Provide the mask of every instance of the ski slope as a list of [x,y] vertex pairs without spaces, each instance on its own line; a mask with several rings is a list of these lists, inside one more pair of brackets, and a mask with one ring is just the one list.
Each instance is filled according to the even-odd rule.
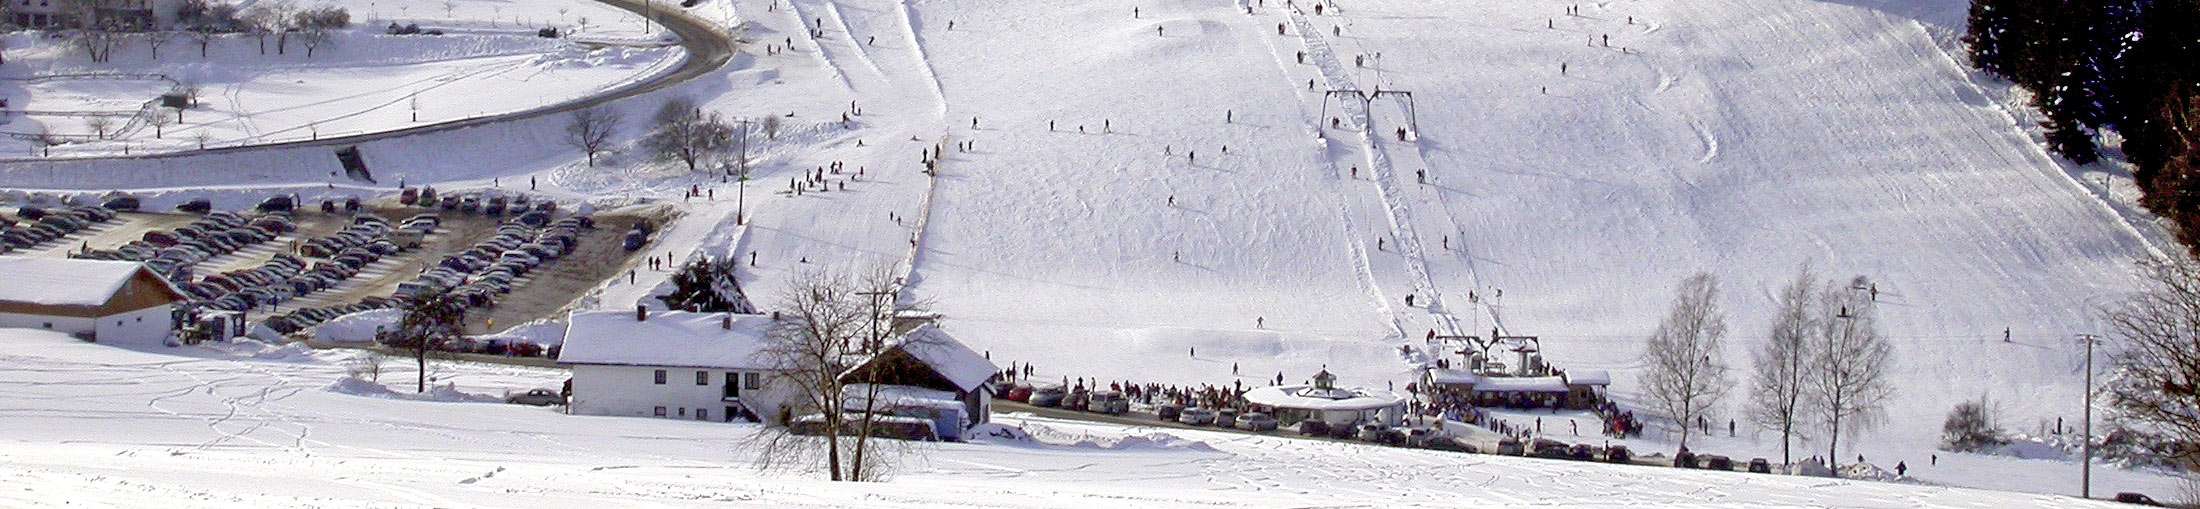
[[[687,213],[649,248],[651,254],[743,258],[748,295],[770,307],[787,277],[809,270],[890,266],[907,274],[910,301],[929,301],[952,333],[1001,364],[1032,363],[1041,379],[1082,377],[1187,384],[1298,380],[1326,367],[1349,384],[1404,387],[1437,334],[1535,334],[1556,366],[1613,370],[1616,398],[1633,403],[1640,345],[1664,313],[1678,280],[1701,269],[1721,277],[1731,330],[1726,360],[1739,365],[1766,335],[1773,295],[1806,264],[1832,280],[1865,274],[1877,284],[1883,331],[1896,342],[1895,395],[1884,426],[1842,443],[1884,467],[1924,464],[1949,406],[1982,395],[1994,399],[2006,424],[2028,432],[2059,417],[2078,422],[2082,366],[2070,334],[2099,331],[2089,311],[2134,288],[2130,261],[2174,248],[2131,207],[2070,176],[2102,168],[2069,168],[2044,154],[1996,84],[1966,70],[1944,48],[1960,25],[1961,1],[1633,0],[1584,4],[1547,0],[1445,3],[1345,0],[1322,13],[1269,0],[1108,4],[1039,0],[1012,5],[974,0],[796,0],[774,4],[711,1],[694,9],[738,34],[741,53],[721,73],[618,105],[637,124],[666,99],[685,96],[733,119],[782,121],[778,136],[752,140],[747,190],[712,167],[697,172],[644,161],[630,123],[617,150],[595,169],[558,141],[559,121],[541,120],[375,144],[394,175],[452,190],[540,175],[544,192],[614,203],[672,203]],[[318,184],[327,168],[278,165],[288,154],[222,156],[227,173],[178,173],[175,163],[12,167],[2,174],[56,189],[188,188],[216,180]],[[2072,494],[2074,462],[1953,457],[1911,474],[1931,483]],[[612,310],[643,302],[664,274],[607,283],[591,303]],[[1709,449],[1734,457],[1778,456],[1777,442],[1748,430]],[[2122,471],[2100,480],[2157,495],[2173,491],[2170,477]],[[786,193],[790,181],[836,163],[865,175],[828,174],[830,192]],[[923,174],[921,160],[942,148],[938,177]]]
[[1143,507],[1254,507],[1337,505],[1522,507],[1603,503],[1623,496],[1633,504],[1665,507],[1818,506],[1858,500],[1930,508],[2111,507],[2066,497],[1869,482],[1702,472],[1484,456],[1210,432],[1121,427],[1013,416],[999,420],[1031,432],[1031,440],[922,444],[886,483],[828,483],[810,475],[758,471],[750,465],[755,451],[741,447],[753,425],[658,419],[567,416],[550,409],[495,403],[499,391],[553,385],[565,375],[553,370],[438,362],[431,371],[451,386],[422,401],[409,400],[410,366],[394,358],[378,384],[347,379],[342,365],[360,353],[270,347],[253,343],[140,352],[87,343],[46,331],[0,329],[0,419],[10,431],[0,442],[0,503],[11,506],[312,507],[716,506],[739,507],[1067,507],[1107,503]]

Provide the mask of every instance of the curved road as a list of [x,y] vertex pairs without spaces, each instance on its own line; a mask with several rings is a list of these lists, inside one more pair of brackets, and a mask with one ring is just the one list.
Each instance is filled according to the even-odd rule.
[[[729,62],[734,50],[731,39],[706,22],[688,16],[683,12],[660,7],[654,10],[658,21],[680,37],[688,55],[682,67],[646,80],[625,85],[607,93],[547,107],[389,131],[319,139],[137,155],[70,158],[0,158],[0,163],[58,161],[136,160],[194,156],[203,154],[318,146],[343,145],[467,128],[569,112],[675,86],[714,71]],[[646,16],[651,10],[638,0],[595,0],[603,3]]]

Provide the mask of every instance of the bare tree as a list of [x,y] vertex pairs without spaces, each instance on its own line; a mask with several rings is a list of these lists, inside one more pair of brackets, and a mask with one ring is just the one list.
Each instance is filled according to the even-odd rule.
[[198,148],[202,150],[206,149],[208,143],[212,141],[213,137],[212,133],[202,129],[192,135],[191,139],[196,142]]
[[644,149],[661,161],[677,160],[685,164],[689,171],[695,171],[704,160],[723,151],[732,144],[733,129],[720,115],[714,112],[706,115],[683,99],[675,99],[662,106],[656,116],[659,123],[652,132],[641,140]]
[[[2101,393],[2124,421],[2170,442],[2186,444],[2200,443],[2200,264],[2187,260],[2152,259],[2139,261],[2138,268],[2148,285],[2143,289],[2102,312],[2112,344],[2109,353],[2110,376]],[[2200,448],[2176,447],[2162,452],[2182,466],[2200,466]]]
[[240,18],[246,31],[257,40],[259,54],[266,55],[266,40],[269,35],[282,29],[287,22],[287,6],[282,2],[261,2],[249,7],[240,14]]
[[85,51],[89,60],[95,63],[108,62],[113,47],[116,43],[117,37],[115,33],[104,28],[95,26],[77,30],[71,33],[73,41],[78,48]]
[[188,38],[197,45],[203,58],[207,57],[211,43],[218,39],[219,34],[213,28],[204,26],[194,28],[186,33]]
[[767,135],[767,139],[776,139],[776,135],[782,127],[782,119],[777,115],[765,115],[760,122],[763,129]]
[[451,340],[459,338],[463,331],[466,308],[464,301],[458,296],[445,292],[418,295],[406,303],[396,331],[390,341],[393,346],[412,353],[418,369],[417,392],[426,392],[427,361],[430,355],[440,353]]
[[1782,442],[1782,464],[1792,464],[1791,447],[1800,426],[1807,423],[1806,389],[1812,362],[1812,340],[1823,325],[1815,318],[1814,294],[1820,283],[1812,271],[1806,266],[1779,294],[1769,340],[1753,351],[1754,368],[1747,407],[1751,421],[1767,430],[1780,432]]
[[114,120],[104,115],[95,115],[85,119],[84,123],[87,129],[94,131],[97,139],[106,139],[108,130],[112,128]]
[[1731,382],[1723,359],[1722,345],[1726,327],[1724,314],[1717,305],[1718,287],[1717,280],[1707,273],[1699,273],[1683,280],[1672,308],[1648,342],[1644,356],[1648,361],[1648,372],[1644,379],[1644,390],[1655,410],[1678,423],[1682,432],[1679,446],[1686,448],[1695,422],[1707,416],[1723,397]]
[[324,28],[314,27],[301,29],[298,36],[302,45],[307,51],[306,56],[310,59],[314,54],[317,48],[322,46],[331,40],[331,34],[329,30]]
[[156,128],[156,139],[162,138],[164,134],[164,129],[169,126],[177,123],[177,119],[169,116],[158,108],[153,108],[147,115],[146,122]]
[[623,116],[615,109],[602,105],[598,105],[573,112],[566,128],[566,140],[568,144],[584,151],[587,155],[588,165],[593,167],[596,161],[596,155],[609,146],[609,142],[623,120]]
[[158,30],[145,32],[144,36],[150,51],[150,57],[156,60],[160,57],[158,51],[161,47],[174,39],[174,34],[170,32]]
[[1883,406],[1894,390],[1886,377],[1892,361],[1892,349],[1876,327],[1875,297],[1866,295],[1862,290],[1873,285],[1866,277],[1856,276],[1848,285],[1828,284],[1820,300],[1821,312],[1829,315],[1818,335],[1808,396],[1816,414],[1827,427],[1829,444],[1828,467],[1837,467],[1839,454],[1838,444],[1842,431],[1853,433],[1876,426],[1883,416]]
[[[887,367],[862,362],[877,350],[865,347],[875,335],[891,334],[892,304],[881,309],[879,293],[899,290],[892,271],[882,266],[860,276],[816,270],[794,274],[779,306],[780,321],[768,334],[763,354],[777,369],[774,382],[793,388],[796,397],[789,407],[819,413],[822,436],[797,435],[782,427],[769,428],[757,443],[762,449],[757,466],[764,468],[788,466],[823,466],[833,481],[881,481],[906,448],[892,441],[873,440],[879,415],[893,410],[880,384],[862,382],[881,379]],[[865,390],[849,393],[849,385],[861,382]]]

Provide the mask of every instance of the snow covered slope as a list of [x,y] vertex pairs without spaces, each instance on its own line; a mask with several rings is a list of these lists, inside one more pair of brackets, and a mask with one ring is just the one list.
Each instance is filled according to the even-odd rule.
[[2109,507],[2065,497],[1876,483],[1507,458],[1206,432],[1129,428],[1011,416],[1000,420],[1031,432],[1034,440],[918,446],[924,458],[903,463],[892,482],[841,484],[751,469],[750,425],[658,419],[567,416],[545,408],[466,402],[480,394],[556,383],[555,371],[449,363],[435,365],[436,376],[455,385],[416,402],[402,382],[413,374],[396,361],[382,379],[398,391],[346,378],[337,363],[358,353],[233,345],[219,351],[194,347],[143,353],[96,345],[41,331],[6,329],[0,337],[0,421],[9,431],[0,442],[0,502],[11,506],[188,507],[286,506],[295,507],[731,506],[736,507],[1062,507],[1106,504],[1143,507],[1262,507],[1324,505],[1535,507],[1607,504],[1623,495],[1633,507],[1796,507],[1875,501],[1892,506],[1944,508]]

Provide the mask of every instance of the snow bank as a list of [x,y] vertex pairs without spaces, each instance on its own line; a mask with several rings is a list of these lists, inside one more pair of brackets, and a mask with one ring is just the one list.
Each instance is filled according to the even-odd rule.
[[491,395],[471,394],[458,391],[450,384],[433,386],[425,393],[402,393],[394,391],[381,384],[352,377],[343,377],[325,388],[330,392],[359,396],[414,401],[477,403],[499,403],[502,399]]
[[373,343],[377,331],[394,329],[401,319],[403,314],[402,310],[385,308],[362,311],[339,316],[325,322],[314,328],[312,333],[315,340],[332,343]]
[[302,343],[293,342],[277,344],[246,338],[238,338],[227,342],[214,341],[202,344],[206,348],[227,354],[234,358],[268,361],[307,364],[324,362],[314,350]]

